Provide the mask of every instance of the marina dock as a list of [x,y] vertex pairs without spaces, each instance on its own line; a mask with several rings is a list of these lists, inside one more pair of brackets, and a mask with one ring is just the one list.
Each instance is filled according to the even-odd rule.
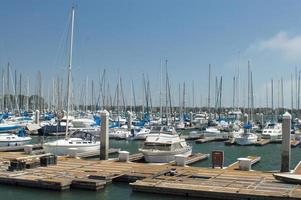
[[[0,161],[1,165],[0,172],[0,183],[5,184],[55,190],[61,191],[73,189],[100,190],[108,183],[115,182],[130,182],[133,190],[134,191],[178,195],[189,197],[196,197],[224,199],[301,199],[301,186],[281,182],[274,179],[272,173],[256,171],[240,171],[238,161],[224,169],[216,169],[196,167],[180,167],[176,166],[172,163],[166,164],[152,164],[132,162],[120,162],[116,159],[108,160],[86,160],[63,157],[59,157],[56,165],[50,165],[43,167],[37,167],[20,171],[7,171],[10,162],[20,160],[29,162],[34,160],[37,156],[27,156],[20,152],[0,153]],[[260,159],[260,157],[249,157],[255,165]],[[301,167],[300,163],[295,169],[295,173],[300,173]],[[140,159],[141,155],[135,154],[132,160]],[[202,157],[207,155],[203,153]]]

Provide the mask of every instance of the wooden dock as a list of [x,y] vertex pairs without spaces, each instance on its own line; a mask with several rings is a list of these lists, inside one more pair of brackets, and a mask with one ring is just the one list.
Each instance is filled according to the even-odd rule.
[[[98,150],[96,151],[91,151],[87,152],[79,153],[76,154],[75,157],[84,158],[88,158],[99,157],[100,153],[100,151]],[[120,148],[110,148],[109,150],[109,154],[117,154],[120,150]]]
[[200,139],[204,136],[202,134],[198,134],[196,135],[184,135],[180,136],[181,139],[190,140],[195,140]]
[[270,143],[270,140],[268,139],[262,139],[256,142],[258,143],[254,144],[257,146],[263,146]]
[[[10,146],[0,147],[0,152],[4,152],[19,151],[24,151],[24,145],[19,145],[15,146]],[[33,147],[33,149],[42,149],[42,144],[34,144]]]
[[271,173],[248,171],[240,171],[216,169],[192,168],[176,168],[176,175],[162,175],[155,178],[148,178],[131,183],[132,187],[134,191],[167,194],[179,195],[187,197],[198,197],[206,199],[230,199],[259,200],[257,199],[280,200],[301,199],[301,185],[296,185],[283,183],[275,180]]
[[296,140],[291,140],[291,147],[297,147],[300,143],[300,141]]
[[196,143],[204,143],[216,141],[224,141],[228,140],[228,138],[214,137],[207,137],[203,138],[195,140]]
[[234,145],[235,143],[235,138],[230,138],[232,139],[229,139],[225,141],[225,145]]
[[[272,141],[268,139],[262,139],[256,142],[258,143],[254,144],[257,146],[263,146],[267,144],[274,143],[281,143],[281,141],[277,140],[276,141]],[[291,147],[297,147],[300,143],[300,141],[296,140],[291,140]]]
[[[301,186],[292,184],[284,183],[274,179],[272,173],[256,171],[240,171],[237,162],[225,169],[216,169],[196,167],[182,167],[174,166],[170,164],[153,164],[130,162],[120,162],[115,159],[102,161],[96,160],[86,160],[63,157],[59,158],[57,164],[18,171],[6,171],[11,160],[18,160],[23,161],[35,159],[35,156],[28,156],[20,152],[0,152],[0,183],[5,184],[56,190],[60,191],[79,188],[90,190],[99,190],[105,187],[107,183],[120,181],[131,182],[132,188],[135,191],[177,195],[181,195],[187,197],[201,197],[207,199],[248,199],[253,200],[257,199],[280,200],[301,200]],[[295,173],[301,173],[301,161],[295,169]],[[259,157],[247,157],[252,159],[253,164],[259,161]],[[138,159],[140,155],[136,154],[133,159]]]

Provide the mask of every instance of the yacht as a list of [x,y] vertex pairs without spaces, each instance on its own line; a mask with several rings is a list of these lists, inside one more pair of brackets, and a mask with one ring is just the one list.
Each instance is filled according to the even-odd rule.
[[266,139],[270,139],[271,141],[282,140],[282,124],[280,123],[267,123],[267,125],[263,128],[262,133],[262,138]]
[[109,131],[109,138],[116,139],[127,139],[131,136],[131,132],[126,129],[120,128],[111,128]]
[[195,113],[194,120],[193,118],[192,122],[196,128],[202,129],[203,128],[207,125],[205,124],[208,124],[208,118],[207,113],[197,113],[196,115]]
[[236,135],[235,140],[235,142],[239,145],[248,145],[255,144],[257,142],[258,136],[256,134],[252,133],[251,132],[252,125],[251,124],[247,124],[245,125],[244,126],[244,132],[238,135]]
[[217,127],[210,126],[212,127],[207,127],[205,131],[203,132],[204,134],[204,136],[209,137],[213,137],[218,135],[222,133],[221,132]]
[[96,151],[100,149],[100,142],[96,140],[96,136],[88,132],[76,131],[68,137],[54,141],[45,143],[43,146],[44,151],[47,153],[52,153],[56,155],[70,155],[71,151],[76,150],[77,153],[80,153],[92,151]]
[[133,139],[136,140],[145,140],[148,135],[149,135],[151,130],[147,128],[143,128],[145,127],[141,128],[135,128],[134,130],[134,134]]
[[155,163],[167,163],[175,160],[175,155],[181,154],[187,156],[191,155],[192,151],[192,147],[188,145],[187,144],[185,140],[186,139],[181,139],[178,134],[174,134],[174,133],[170,131],[168,127],[161,127],[159,132],[155,133],[154,132],[150,134],[146,137],[146,141],[144,143],[143,147],[138,150],[143,154],[146,161],[146,162]]

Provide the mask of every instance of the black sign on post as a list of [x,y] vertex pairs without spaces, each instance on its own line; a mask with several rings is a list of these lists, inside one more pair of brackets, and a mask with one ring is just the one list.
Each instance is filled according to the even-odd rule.
[[218,167],[223,168],[224,162],[224,152],[222,151],[212,151],[212,168]]

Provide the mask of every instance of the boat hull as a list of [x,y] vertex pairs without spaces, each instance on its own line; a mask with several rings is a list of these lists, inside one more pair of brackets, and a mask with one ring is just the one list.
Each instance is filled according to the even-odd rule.
[[43,145],[43,149],[44,149],[46,153],[52,153],[56,155],[68,155],[72,154],[74,150],[72,149],[76,149],[76,153],[82,153],[92,151],[96,151],[100,149],[100,142],[96,142],[96,143],[84,145],[75,145],[77,144],[71,145],[56,145],[55,143],[49,144],[47,144],[47,143]]
[[26,138],[19,140],[2,141],[0,141],[0,147],[9,146],[20,146],[28,144],[31,142],[31,138],[30,137],[26,137]]
[[179,155],[179,154],[187,156],[190,156],[192,152],[192,149],[189,147],[182,149],[178,151],[169,152],[155,151],[150,151],[140,150],[143,154],[146,162],[153,163],[167,163],[175,160],[175,155]]
[[257,137],[249,138],[241,137],[237,137],[239,138],[235,138],[235,142],[239,145],[243,146],[246,145],[251,145],[256,143],[257,141]]

